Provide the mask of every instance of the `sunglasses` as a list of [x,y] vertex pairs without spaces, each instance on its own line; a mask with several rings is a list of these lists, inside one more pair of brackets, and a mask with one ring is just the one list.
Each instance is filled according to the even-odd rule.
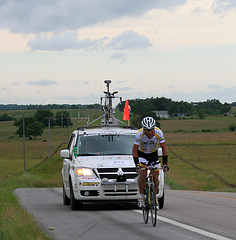
[[143,129],[149,132],[153,130],[155,128],[151,129]]

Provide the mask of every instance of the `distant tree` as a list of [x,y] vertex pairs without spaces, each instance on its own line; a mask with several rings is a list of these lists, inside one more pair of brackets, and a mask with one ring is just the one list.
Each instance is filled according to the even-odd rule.
[[220,109],[221,113],[224,114],[230,111],[231,109],[231,105],[226,103],[223,103],[225,104],[221,106]]
[[[167,110],[170,115],[177,113],[178,115],[178,112],[190,115],[194,109],[194,107],[192,103],[182,102],[184,101],[179,102],[170,100],[172,99],[164,98],[165,97],[160,98],[155,98],[139,99],[131,100],[130,99],[129,104],[132,110],[132,113],[137,114],[145,115],[153,111],[162,110]],[[123,111],[125,103],[125,101],[121,102],[123,103],[118,104],[119,111]]]
[[72,104],[70,107],[70,109],[78,109],[78,106],[76,104]]
[[62,109],[66,109],[66,105],[59,105],[59,107],[57,108]]
[[[43,129],[44,127],[42,123],[37,121],[34,117],[27,117],[24,119],[25,121],[25,137],[31,138],[32,137],[36,138],[37,136],[41,136],[43,133]],[[16,120],[14,124],[14,126],[18,127],[18,129],[15,133],[19,135],[21,137],[23,136],[23,118],[19,118],[21,119]]]
[[37,136],[41,136],[43,133],[43,129],[44,127],[42,123],[37,121],[35,121],[27,125],[26,130],[27,135],[26,136],[30,138],[31,136],[34,137],[35,140]]
[[204,119],[205,117],[205,113],[204,109],[200,109],[198,112],[198,115],[200,119]]
[[101,107],[101,105],[99,104],[90,104],[92,105],[88,105],[87,108],[88,109],[100,109]]
[[228,127],[229,130],[231,131],[235,131],[236,127],[236,124],[232,123],[230,123]]
[[194,107],[192,103],[188,103],[183,101],[179,102],[175,101],[172,101],[170,104],[169,108],[168,109],[168,113],[171,115],[179,115],[181,116],[182,114],[187,115],[191,115],[194,110]]
[[[47,127],[48,126],[48,122],[49,122],[48,118],[52,118],[53,116],[53,113],[49,110],[47,109],[43,110],[45,109],[41,109],[37,110],[37,111],[34,116],[38,122],[40,122],[45,126],[43,127]],[[55,121],[52,119],[50,121],[50,125],[51,127],[55,126]]]
[[73,122],[72,124],[69,112],[65,111],[60,111],[62,112],[57,112],[56,115],[55,120],[55,124],[56,126],[60,126],[67,127],[69,123],[69,126],[73,125]]
[[208,100],[204,102],[201,102],[197,104],[196,108],[198,112],[202,109],[204,109],[205,114],[219,114],[222,112],[220,111],[222,104],[219,100],[214,99],[212,100]]
[[4,114],[0,116],[0,121],[11,121],[14,119],[6,114]]
[[155,111],[157,110],[162,111],[162,110],[166,110],[170,107],[172,100],[167,98],[161,97],[162,98],[158,98],[154,99],[154,103]]
[[[220,101],[215,99],[211,100],[208,100],[204,102],[190,103],[182,101],[172,101],[171,99],[163,98],[165,97],[160,98],[156,97],[158,98],[153,98],[139,99],[129,100],[129,104],[132,110],[132,114],[144,115],[149,112],[159,110],[167,110],[169,115],[189,115],[201,113],[201,117],[203,117],[202,113],[211,115],[214,114],[218,114],[227,113],[230,109],[231,105],[236,103],[229,104],[225,103],[225,104],[220,103]],[[124,101],[117,105],[117,108],[121,111],[123,111],[125,105],[125,101]]]
[[133,126],[139,129],[141,128],[141,123],[142,119],[141,115],[136,115],[138,114],[134,115],[133,114],[131,121],[132,119],[132,126]]

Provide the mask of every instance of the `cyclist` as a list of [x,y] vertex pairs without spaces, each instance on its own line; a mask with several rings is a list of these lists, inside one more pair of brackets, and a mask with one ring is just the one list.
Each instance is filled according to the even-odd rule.
[[[158,154],[158,144],[159,142],[162,149],[163,161],[163,170],[168,171],[169,169],[167,164],[168,160],[167,149],[165,141],[163,132],[156,126],[156,121],[151,117],[146,117],[141,121],[142,128],[138,131],[136,135],[132,152],[134,161],[138,171],[140,172],[138,183],[139,187],[139,194],[140,192],[138,204],[141,209],[144,205],[144,190],[146,181],[146,177],[147,171],[140,171],[140,167],[144,168],[151,164],[155,167],[159,167]],[[154,170],[153,173],[154,183],[156,187],[156,192],[157,194],[159,183],[158,178],[159,172]]]

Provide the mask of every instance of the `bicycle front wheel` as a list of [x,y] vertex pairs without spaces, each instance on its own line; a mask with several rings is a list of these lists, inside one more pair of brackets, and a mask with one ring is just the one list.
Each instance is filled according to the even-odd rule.
[[145,197],[145,205],[142,209],[143,213],[143,219],[145,224],[149,223],[148,222],[149,214],[149,207],[147,197]]
[[153,227],[157,226],[156,225],[157,219],[157,203],[156,196],[155,185],[153,185],[155,184],[151,185],[150,190],[150,208],[152,223]]

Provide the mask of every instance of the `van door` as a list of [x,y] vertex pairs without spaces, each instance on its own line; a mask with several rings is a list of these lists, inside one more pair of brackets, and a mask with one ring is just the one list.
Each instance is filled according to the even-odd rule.
[[69,141],[67,149],[68,149],[70,154],[68,158],[63,159],[63,172],[64,186],[66,191],[69,191],[70,186],[69,185],[69,174],[72,163],[73,153],[73,147],[75,143],[76,134],[72,134]]

